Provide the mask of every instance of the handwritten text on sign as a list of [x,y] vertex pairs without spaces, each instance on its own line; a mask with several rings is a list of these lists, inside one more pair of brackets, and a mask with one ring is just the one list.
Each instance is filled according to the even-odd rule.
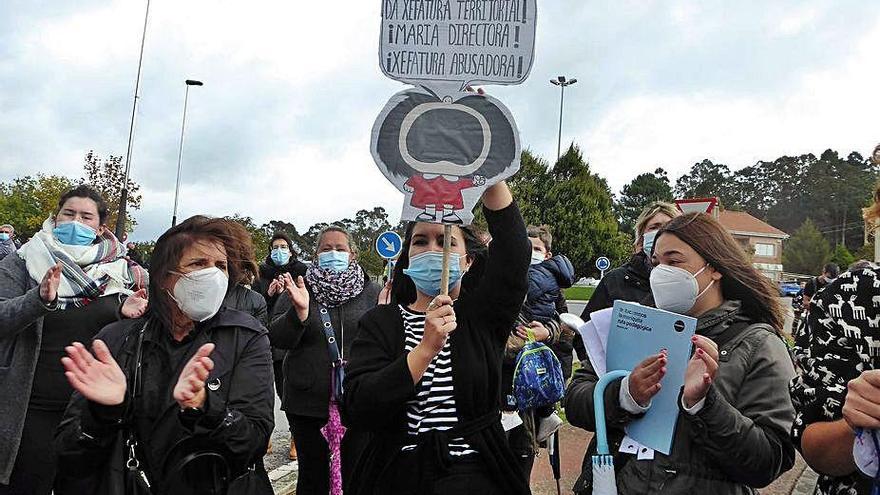
[[532,64],[536,23],[536,0],[382,0],[382,26],[380,46],[380,63],[385,74],[395,80],[428,86],[434,81],[460,84],[461,89],[470,84],[518,84],[527,77]]

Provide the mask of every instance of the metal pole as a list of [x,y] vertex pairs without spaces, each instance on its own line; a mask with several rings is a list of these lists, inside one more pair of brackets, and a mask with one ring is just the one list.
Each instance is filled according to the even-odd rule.
[[133,143],[133,136],[139,99],[139,91],[141,79],[142,64],[149,12],[150,0],[147,0],[144,22],[135,87],[134,99],[131,116],[127,150],[126,156],[124,180],[120,197],[120,201],[115,229],[115,234],[117,238],[121,238],[124,234],[128,193],[128,184],[130,172],[131,158]]
[[186,85],[184,106],[183,113],[179,151],[177,173],[172,222],[172,227],[176,226],[179,192],[181,175],[182,153],[184,142],[185,124],[186,120],[188,97],[188,91],[190,86]]
[[567,83],[563,82],[560,85],[561,91],[559,121],[558,145],[557,148],[557,162],[561,159],[561,140],[563,121],[564,90]]

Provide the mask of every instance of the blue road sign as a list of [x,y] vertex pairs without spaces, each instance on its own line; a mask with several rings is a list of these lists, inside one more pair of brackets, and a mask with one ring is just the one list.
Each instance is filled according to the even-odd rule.
[[603,272],[607,270],[611,267],[611,263],[609,259],[607,257],[601,256],[603,257],[599,257],[596,261],[596,268]]
[[396,232],[388,231],[383,233],[376,239],[375,248],[380,257],[390,260],[396,258],[400,253],[402,249],[402,239]]

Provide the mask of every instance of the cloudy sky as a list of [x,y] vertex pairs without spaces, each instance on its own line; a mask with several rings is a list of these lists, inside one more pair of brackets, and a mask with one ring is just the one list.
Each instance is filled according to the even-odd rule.
[[[818,153],[827,148],[868,154],[880,137],[877,121],[880,116],[880,11],[874,1],[757,1],[539,0],[535,62],[529,79],[521,86],[487,88],[510,107],[520,128],[523,145],[544,157],[555,158],[559,92],[548,80],[561,73],[580,81],[566,91],[564,142],[577,141],[597,173],[607,177],[614,192],[637,174],[663,165],[675,178],[704,157],[738,168],[785,154]],[[144,201],[134,239],[153,239],[170,224],[185,78],[201,79],[206,85],[190,92],[180,215],[242,213],[262,222],[271,219],[289,220],[302,229],[318,221],[331,221],[380,204],[397,216],[403,199],[375,168],[368,150],[372,122],[390,96],[405,86],[382,76],[378,66],[379,0],[308,2],[284,0],[152,0],[143,70],[142,94],[132,160],[132,177],[142,185]],[[39,172],[80,176],[83,155],[91,148],[101,155],[125,153],[145,0],[5,0],[0,3],[0,181]]]

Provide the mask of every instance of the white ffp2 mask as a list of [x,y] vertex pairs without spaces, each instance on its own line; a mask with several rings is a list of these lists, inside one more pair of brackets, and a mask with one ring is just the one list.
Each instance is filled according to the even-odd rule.
[[225,298],[228,286],[228,277],[223,271],[216,267],[210,267],[181,275],[174,287],[172,296],[181,311],[191,319],[198,322],[202,322],[214,316],[219,310]]
[[682,268],[661,264],[653,268],[650,275],[650,284],[656,308],[683,315],[692,309],[696,302],[712,285],[714,281],[713,279],[701,293],[696,277],[707,268],[708,264],[694,274]]

